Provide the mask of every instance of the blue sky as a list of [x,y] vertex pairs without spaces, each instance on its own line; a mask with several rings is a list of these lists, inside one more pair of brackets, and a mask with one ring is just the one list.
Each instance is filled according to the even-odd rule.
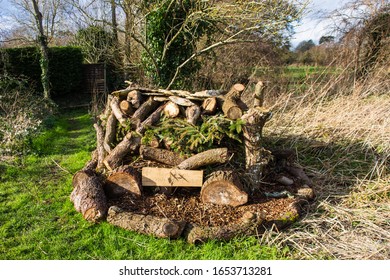
[[[317,44],[321,36],[325,35],[329,32],[325,29],[329,25],[329,21],[323,20],[319,20],[317,12],[320,10],[327,11],[331,11],[343,5],[350,0],[311,0],[308,11],[302,20],[295,28],[296,33],[293,38],[292,45],[295,46],[300,42],[304,40],[308,40],[312,39]],[[0,16],[4,16],[4,11],[9,8],[9,0],[0,0]],[[0,22],[0,29],[1,27],[1,20]]]

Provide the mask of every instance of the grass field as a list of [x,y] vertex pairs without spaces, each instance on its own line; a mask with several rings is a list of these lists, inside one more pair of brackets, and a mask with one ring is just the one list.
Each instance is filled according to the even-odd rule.
[[85,221],[80,214],[76,212],[69,198],[72,188],[71,180],[74,173],[83,167],[95,145],[95,136],[90,116],[83,110],[75,110],[62,113],[48,123],[48,130],[32,141],[33,153],[12,163],[0,163],[1,174],[0,185],[0,259],[130,259],[213,259],[217,260],[228,259],[280,259],[289,258],[289,251],[287,247],[262,245],[256,237],[242,239],[238,238],[226,243],[212,242],[199,246],[189,245],[183,240],[166,240],[140,235],[114,227],[105,222],[97,225]]

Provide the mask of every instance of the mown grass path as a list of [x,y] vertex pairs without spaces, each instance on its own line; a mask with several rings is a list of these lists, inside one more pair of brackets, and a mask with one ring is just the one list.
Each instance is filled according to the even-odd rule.
[[108,260],[123,259],[187,259],[212,259],[216,260],[231,259],[283,259],[289,256],[288,248],[281,249],[276,247],[262,246],[257,238],[236,238],[229,242],[210,242],[199,246],[189,245],[183,240],[167,240],[141,235],[114,227],[107,223],[93,224],[86,221],[75,211],[69,198],[72,188],[72,175],[85,164],[95,146],[95,135],[91,118],[83,109],[64,112],[47,123],[47,130],[32,141],[33,152],[13,163],[0,163],[0,259],[16,260],[36,259],[40,260],[53,259],[69,260],[90,259],[104,259]]

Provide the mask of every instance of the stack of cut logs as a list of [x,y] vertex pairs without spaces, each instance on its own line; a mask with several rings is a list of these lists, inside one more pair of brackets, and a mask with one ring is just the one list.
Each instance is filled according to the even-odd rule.
[[[145,224],[145,218],[134,213],[126,218],[117,218],[123,216],[123,211],[117,207],[108,208],[107,198],[117,198],[126,194],[141,196],[146,187],[158,187],[165,191],[180,187],[199,187],[202,202],[236,207],[247,203],[249,193],[254,191],[260,184],[264,168],[270,157],[270,152],[262,147],[262,128],[270,116],[270,112],[263,107],[263,82],[258,82],[255,86],[250,104],[243,103],[241,96],[246,88],[241,84],[234,84],[229,91],[207,90],[193,93],[182,90],[168,90],[144,88],[129,82],[128,88],[113,92],[108,96],[105,110],[94,124],[97,134],[97,148],[94,152],[91,160],[83,168],[74,175],[71,199],[77,211],[81,212],[85,219],[96,222],[106,218],[110,222],[119,225],[126,219],[126,224],[136,223],[141,229],[140,221]],[[158,125],[160,118],[182,118],[195,127],[202,122],[202,115],[222,114],[227,118],[232,120],[243,119],[242,131],[245,154],[245,185],[234,170],[217,169],[205,178],[203,167],[225,164],[232,158],[227,147],[218,147],[190,156],[186,158],[169,149],[169,145],[160,146],[159,141],[151,141],[146,145],[141,141],[146,131],[154,125]],[[183,230],[182,224],[159,220],[153,232],[156,236],[175,237]],[[152,166],[136,166],[131,160],[135,157],[161,164]],[[117,141],[118,130],[125,136]]]

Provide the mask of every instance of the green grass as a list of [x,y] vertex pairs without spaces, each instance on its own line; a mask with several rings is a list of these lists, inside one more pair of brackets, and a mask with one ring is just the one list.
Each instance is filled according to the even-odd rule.
[[236,238],[228,242],[210,242],[197,246],[186,243],[184,239],[174,240],[160,239],[131,232],[113,226],[105,222],[94,224],[85,221],[75,209],[69,199],[72,188],[72,175],[88,161],[95,144],[95,134],[90,116],[84,111],[75,110],[65,112],[46,123],[47,129],[38,137],[32,140],[33,153],[12,163],[0,163],[0,259],[16,260],[35,259],[43,260],[50,259],[74,260],[85,259],[104,259],[108,260],[129,259],[181,259],[185,260],[204,259],[224,260],[229,259],[287,259],[290,253],[287,247],[282,248],[263,246],[256,237]]

